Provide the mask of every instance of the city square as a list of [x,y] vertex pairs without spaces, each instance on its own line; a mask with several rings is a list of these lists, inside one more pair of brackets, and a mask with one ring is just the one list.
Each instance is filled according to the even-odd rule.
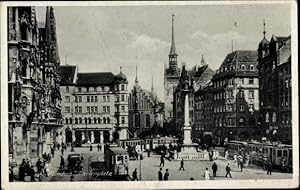
[[[295,94],[292,83],[293,55],[293,39],[291,27],[291,4],[232,5],[227,7],[223,5],[167,6],[65,6],[7,6],[8,92],[8,140],[9,182],[138,181],[258,180],[263,179],[269,180],[293,179],[295,151],[293,135],[294,126],[293,99]],[[273,14],[277,11],[282,13],[279,21]]]

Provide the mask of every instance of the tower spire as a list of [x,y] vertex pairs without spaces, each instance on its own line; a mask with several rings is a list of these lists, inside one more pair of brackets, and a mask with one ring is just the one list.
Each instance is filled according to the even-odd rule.
[[138,73],[137,75],[138,71],[138,66],[136,64],[136,73],[135,84],[138,85]]
[[201,62],[201,66],[205,65],[204,55],[202,53]]
[[152,81],[151,90],[151,94],[154,95],[154,89],[153,78],[153,74],[152,76]]
[[175,16],[173,12],[172,17],[172,36],[171,43],[171,47],[169,55],[177,55],[175,44],[175,40],[174,27],[174,18]]
[[263,21],[263,33],[265,39],[266,30],[265,32],[265,18]]

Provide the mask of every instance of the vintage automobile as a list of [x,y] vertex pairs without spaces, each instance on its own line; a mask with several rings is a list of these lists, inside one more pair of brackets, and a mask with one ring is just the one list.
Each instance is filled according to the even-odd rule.
[[82,161],[81,159],[81,155],[79,154],[75,154],[77,153],[68,155],[68,159],[67,157],[68,163],[68,171],[71,172],[77,173],[82,171],[83,167],[81,165]]

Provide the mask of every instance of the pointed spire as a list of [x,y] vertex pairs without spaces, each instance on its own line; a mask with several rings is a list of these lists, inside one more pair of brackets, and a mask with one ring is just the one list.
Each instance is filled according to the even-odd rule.
[[136,64],[136,73],[135,84],[138,85],[138,74],[137,76],[138,70],[138,66]]
[[202,53],[201,62],[201,66],[205,65],[206,64],[204,59],[204,55]]
[[263,33],[265,39],[266,30],[265,32],[265,18],[263,21]]
[[175,16],[173,12],[172,17],[172,36],[171,47],[169,55],[177,55],[175,44],[175,40],[174,29],[174,18]]
[[152,76],[152,81],[151,90],[151,94],[154,95],[154,89],[153,78],[153,74]]

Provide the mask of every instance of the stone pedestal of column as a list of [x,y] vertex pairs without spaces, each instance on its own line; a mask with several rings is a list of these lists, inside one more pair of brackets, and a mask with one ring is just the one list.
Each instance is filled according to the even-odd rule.
[[81,133],[82,137],[82,141],[85,140],[85,132],[82,131]]

